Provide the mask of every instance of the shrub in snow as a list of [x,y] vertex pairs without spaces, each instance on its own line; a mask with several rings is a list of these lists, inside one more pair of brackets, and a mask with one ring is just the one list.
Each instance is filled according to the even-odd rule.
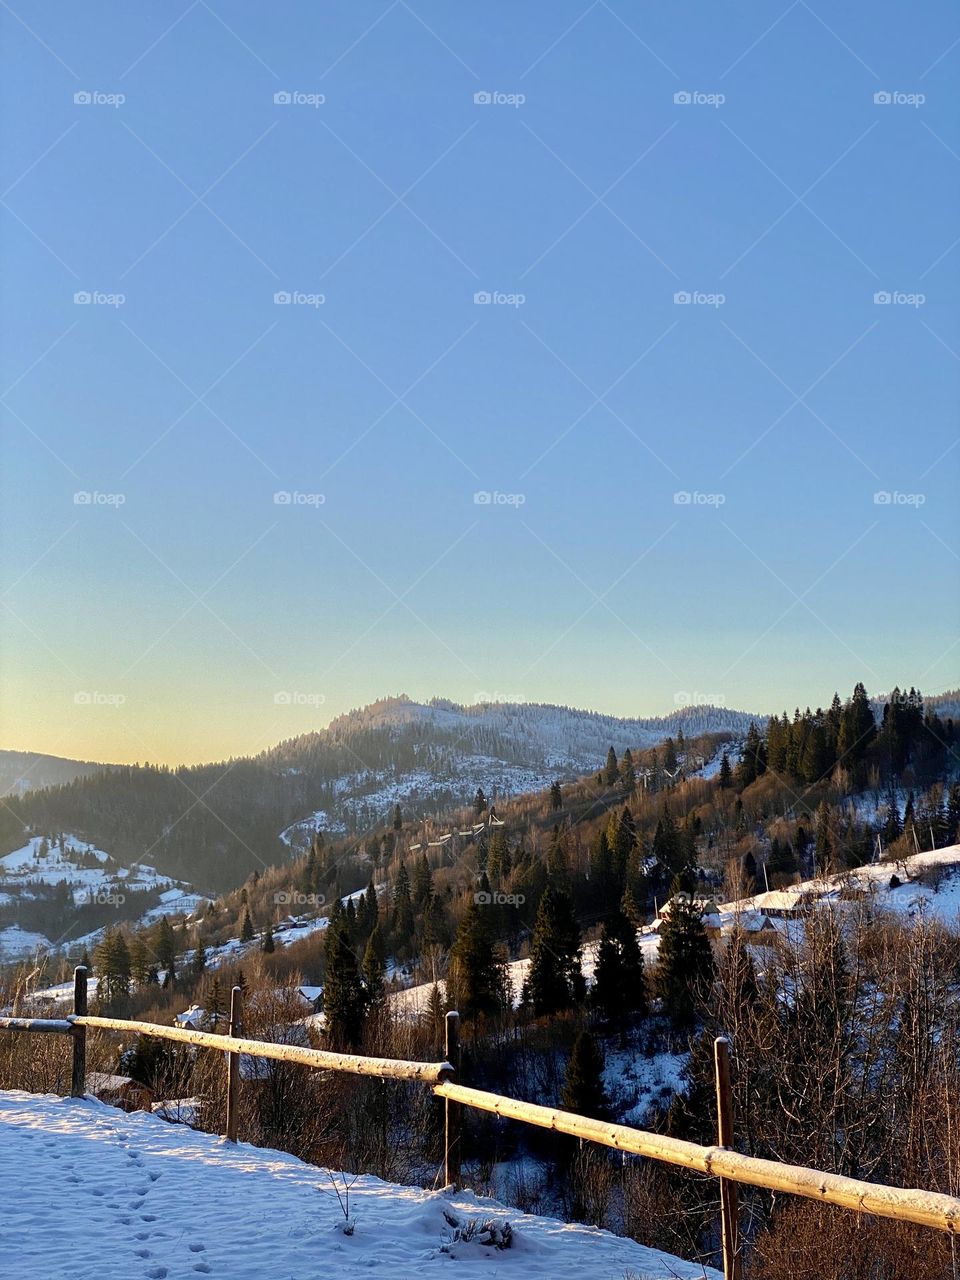
[[452,1236],[441,1246],[441,1252],[449,1253],[454,1244],[474,1242],[501,1250],[511,1247],[513,1240],[513,1232],[509,1222],[492,1219],[460,1219],[449,1210],[444,1210],[444,1219],[451,1228]]

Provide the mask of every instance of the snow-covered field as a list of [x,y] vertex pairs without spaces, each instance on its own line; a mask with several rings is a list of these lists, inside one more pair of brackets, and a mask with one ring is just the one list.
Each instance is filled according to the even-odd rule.
[[[207,1275],[232,1280],[313,1280],[320,1275],[352,1280],[381,1276],[402,1280],[433,1276],[479,1275],[509,1280],[718,1280],[720,1274],[593,1228],[527,1215],[469,1193],[428,1192],[360,1176],[348,1190],[352,1235],[344,1232],[345,1220],[328,1174],[287,1154],[241,1144],[233,1145],[143,1112],[128,1114],[98,1102],[2,1091],[0,1101],[0,1254],[9,1275],[25,1280],[191,1280]],[[511,1225],[512,1245],[504,1250],[460,1238],[476,1222]]]

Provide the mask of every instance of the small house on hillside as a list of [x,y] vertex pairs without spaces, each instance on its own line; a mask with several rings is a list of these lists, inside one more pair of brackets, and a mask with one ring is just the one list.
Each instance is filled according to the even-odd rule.
[[149,1088],[128,1076],[97,1072],[86,1075],[85,1091],[103,1101],[126,1111],[151,1110],[154,1096]]

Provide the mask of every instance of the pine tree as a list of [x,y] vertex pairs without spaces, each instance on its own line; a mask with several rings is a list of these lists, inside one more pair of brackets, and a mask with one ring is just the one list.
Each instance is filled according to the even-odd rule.
[[111,1004],[129,995],[130,985],[130,956],[126,941],[121,930],[107,930],[94,952],[98,976],[98,994]]
[[156,931],[153,948],[159,966],[166,971],[165,985],[174,985],[176,978],[176,969],[177,947],[174,933],[168,917],[164,915],[161,918]]
[[738,787],[742,790],[753,783],[765,770],[766,762],[763,742],[755,723],[751,721],[746,737],[740,761],[737,768],[736,777]]
[[490,919],[491,905],[477,900],[483,895],[479,892],[473,898],[461,923],[451,952],[448,991],[451,1007],[456,1007],[464,1018],[475,1018],[480,1015],[494,1016],[503,1011],[507,1003],[505,974],[494,943]]
[[634,926],[619,910],[605,923],[598,948],[592,999],[595,1006],[604,1018],[612,1022],[618,1022],[631,1013],[643,1016],[647,1013],[647,1002],[643,959]]
[[722,755],[718,779],[718,784],[720,789],[729,789],[733,784],[733,777],[728,753],[725,750]]
[[144,939],[138,935],[132,941],[130,945],[130,954],[131,976],[133,982],[138,989],[145,986],[150,982],[150,962],[149,953]]
[[268,922],[264,931],[261,946],[261,951],[265,954],[273,954],[275,951],[275,943],[272,925]]
[[324,1010],[327,1033],[332,1047],[358,1048],[361,1042],[367,1006],[367,997],[354,954],[342,924],[328,926],[325,942],[326,978],[324,989]]
[[398,832],[402,830],[403,822],[401,808],[398,802],[395,806],[393,816],[393,829]]
[[244,905],[240,923],[240,940],[244,942],[249,942],[253,940],[255,935],[254,927],[249,907],[250,906]]
[[636,776],[635,767],[631,750],[628,746],[621,757],[620,764],[620,779],[621,783],[630,794],[634,791],[636,784]]
[[608,786],[616,785],[619,780],[619,765],[616,753],[612,744],[608,750],[605,767],[603,775],[603,781]]
[[589,1032],[583,1031],[577,1036],[566,1070],[560,1104],[564,1109],[593,1119],[604,1120],[609,1118],[611,1113],[610,1102],[603,1079],[604,1065],[603,1055],[594,1037]]
[[550,802],[552,810],[557,810],[562,809],[563,805],[562,792],[560,782],[556,780],[552,784],[550,790]]
[[394,885],[393,902],[393,918],[392,923],[395,949],[404,952],[408,949],[412,941],[414,929],[414,915],[409,876],[405,864],[401,861],[399,865]]
[[219,977],[214,976],[207,993],[204,1004],[204,1009],[211,1023],[214,1031],[227,1012]]
[[382,932],[378,923],[370,935],[364,954],[362,965],[362,971],[367,993],[367,1000],[370,1005],[380,1005],[384,999],[385,958]]
[[570,1007],[583,1000],[585,987],[582,975],[580,954],[581,936],[571,900],[565,891],[550,883],[541,897],[532,938],[530,967],[528,980],[531,1000],[537,1016],[549,1015]]
[[693,1021],[697,1000],[706,994],[714,973],[714,964],[710,943],[703,925],[700,910],[693,898],[673,896],[668,913],[661,924],[658,958],[657,984],[664,1010],[678,1027],[689,1026]]
[[195,979],[201,977],[205,970],[207,963],[206,950],[202,940],[198,937],[195,949],[193,955],[191,969]]
[[482,788],[478,787],[474,800],[474,812],[477,817],[483,816],[487,809],[487,802]]
[[365,910],[367,928],[371,931],[375,928],[379,918],[379,901],[375,886],[372,879],[368,883],[365,895],[366,912]]

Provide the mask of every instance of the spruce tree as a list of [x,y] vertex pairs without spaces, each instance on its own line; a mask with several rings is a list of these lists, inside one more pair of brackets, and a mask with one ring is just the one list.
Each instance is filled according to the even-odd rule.
[[422,853],[415,867],[414,872],[412,890],[412,900],[417,911],[422,913],[432,896],[432,877],[426,853]]
[[367,1000],[370,1005],[380,1005],[384,999],[385,958],[382,932],[378,923],[370,935],[365,950],[362,965],[362,971],[367,993]]
[[605,768],[603,775],[603,781],[608,786],[616,785],[619,780],[619,765],[616,753],[612,745],[608,749]]
[[261,945],[261,949],[264,954],[273,954],[275,951],[275,943],[272,925],[268,922],[264,931]]
[[629,1014],[646,1015],[647,1003],[643,959],[634,926],[619,910],[605,923],[598,948],[592,1000],[603,1018],[618,1024]]
[[562,792],[560,782],[555,780],[552,784],[550,790],[550,798],[551,808],[554,810],[562,809],[563,805]]
[[581,968],[581,935],[570,898],[565,891],[550,883],[541,897],[534,928],[531,949],[531,961],[528,980],[530,996],[536,1016],[550,1015],[581,1002],[585,991]]
[[413,939],[414,925],[414,915],[409,876],[405,864],[401,860],[394,883],[393,904],[393,918],[392,922],[394,943],[395,950],[406,953]]
[[482,788],[478,787],[474,800],[474,812],[477,817],[483,816],[487,809],[487,802]]
[[733,772],[730,766],[730,757],[725,750],[721,758],[721,770],[718,777],[717,784],[722,791],[726,791],[733,786]]
[[452,1008],[456,1007],[464,1018],[472,1019],[481,1015],[494,1016],[502,1012],[507,1004],[505,972],[494,942],[490,918],[491,904],[477,900],[483,895],[478,893],[472,899],[461,923],[451,952],[448,982],[448,993]]
[[240,923],[240,941],[247,942],[254,940],[255,932],[249,906],[244,905]]
[[328,926],[325,942],[326,980],[324,987],[324,1009],[326,1029],[330,1043],[334,1048],[357,1048],[361,1042],[367,1006],[367,997],[354,953],[345,932],[344,922]]
[[610,1102],[603,1079],[604,1065],[603,1055],[594,1037],[588,1031],[581,1031],[577,1037],[566,1070],[560,1105],[565,1109],[592,1119],[604,1120],[609,1118],[611,1113]]
[[393,822],[393,829],[398,832],[402,830],[403,822],[401,808],[398,802],[394,807]]
[[693,1022],[697,1002],[708,990],[714,974],[714,964],[710,943],[703,925],[700,909],[691,897],[675,896],[671,899],[670,910],[661,923],[658,959],[657,984],[664,1011],[678,1027],[687,1027]]
[[194,979],[201,977],[206,968],[207,962],[206,950],[202,940],[198,937],[195,949],[194,950],[191,968]]

